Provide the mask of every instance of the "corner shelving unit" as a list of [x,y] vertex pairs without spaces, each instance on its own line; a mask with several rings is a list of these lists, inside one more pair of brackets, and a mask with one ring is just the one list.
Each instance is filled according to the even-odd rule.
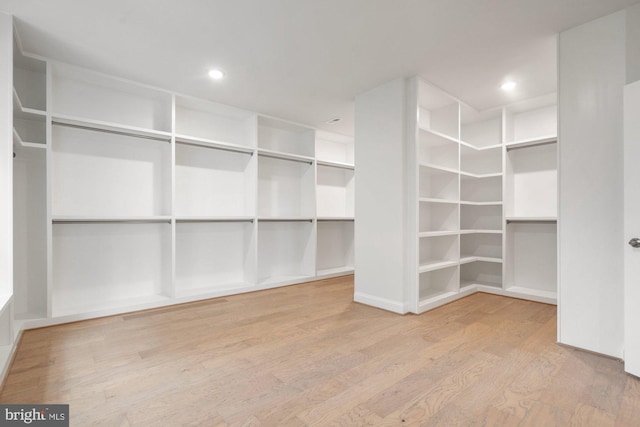
[[555,107],[552,100],[538,100],[525,106],[519,105],[478,112],[438,89],[417,78],[417,118],[414,143],[415,151],[415,213],[417,238],[415,246],[416,292],[414,312],[422,312],[477,291],[481,291],[555,303],[555,239],[557,168],[555,161]]

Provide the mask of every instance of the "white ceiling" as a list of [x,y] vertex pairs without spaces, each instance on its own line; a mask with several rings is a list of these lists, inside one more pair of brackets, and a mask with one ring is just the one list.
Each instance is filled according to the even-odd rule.
[[[392,79],[419,74],[479,110],[519,100],[556,91],[556,33],[634,4],[637,0],[135,0],[0,0],[0,10],[14,15],[24,48],[29,52],[184,93],[348,134],[352,134],[353,100],[356,95]],[[508,77],[519,81],[518,89],[508,96],[498,90],[499,83]],[[220,67],[229,75],[223,82],[212,82],[205,74],[210,67]],[[324,125],[325,121],[338,116],[344,120],[337,125]]]

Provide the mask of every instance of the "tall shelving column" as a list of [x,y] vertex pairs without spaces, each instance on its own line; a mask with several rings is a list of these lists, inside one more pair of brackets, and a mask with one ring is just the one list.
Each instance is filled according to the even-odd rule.
[[506,231],[505,246],[510,255],[505,266],[505,290],[510,294],[549,303],[557,302],[557,146],[557,110],[555,96],[548,96],[505,108],[504,112],[505,124],[505,197],[507,202],[505,208]]
[[480,113],[464,105],[461,109],[461,265],[461,291],[469,288],[491,290],[502,288],[502,265],[503,261],[502,240],[503,231],[502,158],[502,118],[501,110],[494,110]]
[[175,218],[175,256],[176,260],[174,290],[174,297],[214,296],[253,288],[256,281],[256,196],[257,174],[256,139],[257,116],[251,112],[182,96],[175,96],[175,184],[174,212]]
[[148,307],[167,302],[171,294],[171,210],[172,94],[62,64],[53,64],[51,68],[51,110],[52,130],[49,166],[52,232],[50,237],[52,249],[50,298],[52,317],[105,312],[115,309]]
[[417,164],[416,173],[416,182],[417,255],[417,305],[413,310],[420,312],[441,304],[457,294],[459,289],[460,205],[460,160],[459,127],[460,105],[457,101],[435,88],[419,80],[417,87],[418,93],[418,123],[414,158]]
[[316,209],[317,231],[316,277],[329,277],[346,274],[353,273],[354,269],[354,204],[355,182],[354,151],[353,138],[348,137],[323,131],[316,131],[315,140],[316,174]]
[[47,242],[46,189],[46,160],[47,138],[46,134],[47,102],[47,66],[44,61],[26,56],[22,53],[19,44],[14,42],[13,71],[14,76],[13,95],[13,114],[14,118],[13,139],[14,158],[13,165],[14,210],[13,221],[14,238],[13,242],[14,264],[14,315],[18,329],[22,321],[47,317]]
[[316,247],[315,150],[315,135],[313,129],[273,118],[258,116],[258,270],[258,287],[265,288],[300,282],[314,277],[316,273],[315,260]]

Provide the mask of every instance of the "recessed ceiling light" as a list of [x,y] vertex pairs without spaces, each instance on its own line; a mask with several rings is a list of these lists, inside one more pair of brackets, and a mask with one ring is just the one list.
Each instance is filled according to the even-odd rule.
[[516,86],[516,82],[512,81],[506,81],[501,85],[501,89],[505,91],[510,91],[514,90]]
[[219,80],[223,78],[225,75],[221,70],[215,69],[213,69],[208,72],[209,77],[215,80]]
[[329,120],[325,123],[328,124],[333,124],[337,123],[341,121],[341,118],[334,118]]

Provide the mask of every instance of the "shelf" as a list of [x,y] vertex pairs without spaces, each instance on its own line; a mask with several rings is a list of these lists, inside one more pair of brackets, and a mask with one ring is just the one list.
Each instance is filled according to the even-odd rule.
[[191,145],[214,149],[236,152],[249,154],[252,155],[255,150],[249,147],[244,147],[236,144],[208,139],[188,136],[182,135],[175,135],[175,143],[182,144]]
[[435,292],[420,298],[419,303],[419,308],[424,308],[440,301],[448,300],[446,299],[450,298],[454,298],[458,295],[458,291],[451,291],[444,290]]
[[313,164],[313,158],[305,156],[274,151],[270,150],[262,149],[258,149],[258,155],[264,157],[268,157],[278,159],[304,163]]
[[460,290],[463,291],[469,289],[470,287],[483,286],[484,286],[497,289],[501,289],[501,285],[497,283],[479,280],[461,280],[460,286]]
[[426,163],[422,162],[418,164],[420,165],[418,166],[436,170],[450,173],[454,174],[458,174],[459,172],[457,169],[441,166],[430,163]]
[[171,216],[128,216],[120,217],[98,216],[80,216],[62,215],[52,216],[52,222],[55,224],[73,223],[77,224],[86,223],[152,223],[171,222]]
[[552,144],[557,143],[558,138],[557,135],[548,135],[534,138],[515,141],[505,143],[507,150],[517,149],[522,148],[531,147],[541,145]]
[[352,170],[356,169],[354,168],[356,167],[352,164],[331,161],[317,160],[316,162],[318,166],[322,166],[338,168]]
[[502,234],[502,230],[486,230],[475,229],[471,230],[460,230],[459,234]]
[[242,289],[250,289],[254,287],[252,284],[243,282],[237,282],[233,283],[226,283],[214,286],[207,286],[195,288],[183,289],[177,289],[174,294],[177,299],[199,296],[206,296],[210,295],[215,296],[227,294]]
[[334,274],[345,270],[349,270],[353,271],[354,259],[354,222],[350,221],[322,221],[317,224],[317,238],[316,269],[319,271],[329,271],[331,272],[322,274]]
[[475,256],[461,256],[460,260],[460,264],[466,264],[474,262],[486,262],[497,263],[501,263],[504,261],[500,258],[489,257]]
[[557,300],[557,292],[538,289],[529,288],[525,287],[512,286],[505,289],[505,290],[510,293],[523,296],[529,296],[536,297],[541,299],[545,302],[551,303],[555,303]]
[[467,177],[475,178],[480,179],[486,178],[501,177],[502,173],[501,172],[495,173],[480,174],[476,174],[468,172],[460,171],[460,175]]
[[479,151],[491,150],[494,149],[501,148],[504,146],[501,144],[495,144],[484,146],[477,146],[468,142],[466,142],[462,140],[459,141],[461,145],[474,150]]
[[503,205],[503,201],[486,201],[482,202],[466,201],[460,201],[461,206],[462,205],[475,206],[498,206]]
[[506,217],[505,219],[507,223],[514,222],[542,222],[553,223],[557,222],[557,217]]
[[259,217],[258,220],[260,222],[313,222],[313,218],[303,217]]
[[40,116],[44,119],[46,116],[46,111],[37,109],[24,107],[15,88],[13,88],[13,111],[14,117],[22,118],[23,119],[28,119],[34,116]]
[[259,150],[265,153],[271,153],[281,156],[290,156],[281,158],[287,158],[293,160],[303,161],[303,159],[313,159],[315,152],[315,131],[312,129],[281,120],[258,115],[257,121],[258,127],[258,146]]
[[159,304],[165,304],[170,302],[170,298],[163,295],[150,295],[139,297],[129,298],[118,300],[113,300],[98,302],[94,299],[92,302],[85,304],[58,306],[54,305],[52,317],[60,317],[94,313],[105,312],[110,314],[114,312],[127,312],[139,310],[147,308],[153,308]]
[[13,143],[21,147],[26,148],[39,148],[44,149],[46,148],[46,144],[42,143],[30,142],[23,141],[18,133],[14,127],[13,132]]
[[469,262],[461,262],[460,271],[460,283],[467,283],[482,284],[486,286],[491,286],[495,288],[502,288],[502,273],[503,268],[501,260],[493,258],[486,259],[479,259]]
[[418,128],[421,131],[423,131],[431,134],[435,136],[443,138],[455,143],[460,143],[460,140],[444,133],[439,132],[422,125],[419,125]]
[[249,216],[230,216],[226,217],[222,216],[180,216],[175,218],[176,222],[186,223],[189,222],[253,222],[255,217]]
[[432,203],[439,203],[452,204],[456,204],[460,203],[456,200],[442,199],[436,198],[422,197],[418,199],[419,202]]
[[316,274],[318,277],[327,276],[349,275],[354,273],[354,266],[342,266],[344,267],[328,268],[322,269],[318,269]]
[[458,261],[452,260],[453,261],[439,260],[433,260],[421,264],[419,267],[419,273],[422,273],[441,269],[458,265]]
[[353,217],[317,217],[317,221],[342,221],[351,222],[355,221],[355,218]]
[[167,132],[144,128],[97,120],[76,117],[65,115],[52,115],[52,125],[58,125],[93,131],[112,133],[125,136],[155,140],[166,142],[171,142],[171,133]]
[[297,283],[311,280],[315,276],[309,275],[281,275],[277,276],[273,276],[260,278],[258,281],[258,287],[261,288],[277,286],[288,284]]
[[420,232],[417,237],[424,238],[430,237],[449,236],[458,235],[459,231],[455,230],[457,231],[438,231]]
[[329,167],[318,167],[316,172],[316,212],[319,217],[354,217],[355,188],[354,185],[355,181],[353,169],[349,169]]

